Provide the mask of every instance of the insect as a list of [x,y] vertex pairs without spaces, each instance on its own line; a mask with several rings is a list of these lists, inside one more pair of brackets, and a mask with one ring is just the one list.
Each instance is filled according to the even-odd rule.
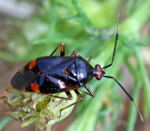
[[[12,87],[16,88],[16,89],[45,94],[50,94],[55,97],[64,99],[68,100],[72,99],[72,95],[70,91],[73,90],[76,94],[78,98],[76,102],[63,108],[60,112],[69,107],[75,104],[80,102],[81,98],[82,98],[80,93],[78,89],[82,87],[86,89],[85,93],[93,97],[94,95],[90,89],[87,85],[88,82],[92,80],[94,77],[98,80],[101,80],[102,77],[114,80],[125,93],[129,98],[135,105],[139,113],[142,120],[143,120],[142,116],[134,101],[134,100],[131,96],[125,89],[118,81],[117,79],[112,76],[107,76],[104,70],[107,68],[111,67],[114,61],[114,56],[115,58],[117,44],[119,35],[117,30],[115,41],[111,63],[103,67],[101,67],[98,63],[94,68],[93,66],[89,64],[89,60],[86,60],[82,57],[78,55],[76,51],[72,51],[74,52],[69,56],[65,56],[65,48],[64,44],[62,44],[58,45],[50,55],[50,56],[41,57],[31,61],[26,65],[25,65],[23,69],[19,71],[12,77],[11,82]],[[67,96],[66,98],[52,95],[59,92],[65,92]],[[56,51],[59,47],[60,49],[60,56],[53,56]]]

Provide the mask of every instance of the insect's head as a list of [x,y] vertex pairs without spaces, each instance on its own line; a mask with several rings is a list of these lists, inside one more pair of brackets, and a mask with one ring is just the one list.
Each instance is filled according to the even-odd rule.
[[102,78],[105,73],[102,69],[100,65],[98,64],[96,65],[95,66],[95,67],[93,71],[93,74],[96,79],[99,80]]

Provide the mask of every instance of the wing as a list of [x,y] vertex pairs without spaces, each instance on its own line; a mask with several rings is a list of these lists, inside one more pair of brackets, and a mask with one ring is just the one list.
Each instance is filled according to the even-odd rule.
[[65,57],[51,56],[53,57],[47,56],[49,57],[44,57],[37,59],[37,66],[39,69],[40,70],[45,72],[49,71],[49,72],[53,70],[55,69],[53,68],[61,68],[72,62],[73,58],[74,57]]

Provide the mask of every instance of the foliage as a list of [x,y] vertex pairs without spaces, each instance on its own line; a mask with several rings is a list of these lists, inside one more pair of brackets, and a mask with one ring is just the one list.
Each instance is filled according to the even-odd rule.
[[[2,98],[5,103],[13,110],[8,112],[7,114],[11,117],[15,119],[15,120],[19,120],[21,123],[21,127],[25,127],[31,125],[29,124],[35,123],[35,125],[38,129],[46,131],[49,131],[54,123],[58,122],[68,116],[71,112],[73,108],[73,106],[64,110],[61,113],[60,111],[63,107],[64,109],[64,105],[68,106],[69,105],[76,101],[76,96],[73,97],[75,98],[69,101],[67,100],[61,100],[63,99],[53,97],[49,95],[46,95],[28,92],[24,91],[20,91],[10,88],[10,93],[14,94],[8,97],[4,96]],[[58,95],[63,97],[65,95],[62,93]]]

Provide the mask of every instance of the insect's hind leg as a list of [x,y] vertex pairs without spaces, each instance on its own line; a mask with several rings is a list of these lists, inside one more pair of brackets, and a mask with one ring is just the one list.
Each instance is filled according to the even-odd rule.
[[60,109],[60,112],[59,119],[61,116],[62,111],[63,111],[68,108],[78,103],[82,100],[82,97],[80,93],[76,88],[74,91],[76,94],[78,98],[77,97],[77,101],[69,105],[64,107],[65,108]]
[[60,56],[65,56],[65,47],[64,43],[62,43],[58,45],[50,55],[50,56],[54,56],[53,55],[59,47],[60,49]]
[[65,94],[66,92],[67,97],[56,96],[51,94],[47,95],[55,98],[57,98],[67,100],[71,100],[72,98],[72,93],[71,95],[70,91],[66,91]]

